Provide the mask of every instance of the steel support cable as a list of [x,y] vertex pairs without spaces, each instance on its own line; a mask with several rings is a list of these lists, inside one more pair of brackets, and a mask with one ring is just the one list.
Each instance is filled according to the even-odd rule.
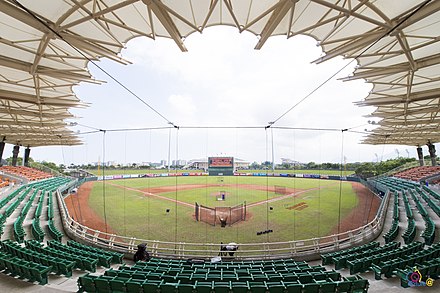
[[102,169],[103,179],[102,177],[103,183],[103,190],[102,194],[103,202],[103,209],[105,228],[105,232],[108,233],[107,217],[106,210],[106,187],[105,168],[105,138],[106,132],[107,131],[103,130],[103,156]]
[[305,96],[299,101],[282,114],[277,118],[268,124],[266,127],[269,128],[271,127],[286,115],[307,99],[311,96],[341,72],[352,63],[356,60],[361,57],[371,48],[375,45],[382,39],[387,36],[388,36],[394,31],[403,23],[415,14],[422,8],[433,0],[427,0],[409,14],[390,29],[379,37],[379,38],[372,43],[363,50],[350,61],[321,83]]
[[[177,164],[179,156],[178,152],[179,148],[179,128],[176,128],[176,150],[175,148],[176,154],[176,163],[174,167],[175,174],[175,241],[177,244],[178,226],[178,210],[177,212],[178,206],[177,202],[178,198],[178,183],[177,168]],[[170,138],[171,140],[171,135]]]
[[[342,167],[344,152],[344,132],[348,130],[344,129],[341,132],[341,155],[340,174],[339,194],[338,209],[338,234],[342,233],[341,232],[340,230],[341,228],[341,210],[342,190],[342,177],[343,167]],[[339,235],[338,238],[340,237]]]
[[152,106],[130,89],[124,84],[99,65],[93,60],[86,55],[80,50],[73,45],[68,42],[61,34],[48,25],[47,21],[44,21],[33,12],[31,11],[17,0],[13,0],[14,3],[26,12],[43,25],[55,35],[71,47],[77,52],[85,59],[92,64],[112,80],[115,82],[130,94],[155,113],[159,116],[169,124],[176,128],[178,127]]

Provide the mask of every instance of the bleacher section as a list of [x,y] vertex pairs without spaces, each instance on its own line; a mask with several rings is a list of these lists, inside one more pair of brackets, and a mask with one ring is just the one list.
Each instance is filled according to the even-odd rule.
[[419,181],[423,179],[424,178],[432,176],[436,174],[440,173],[440,166],[420,166],[402,171],[395,174],[393,176],[398,178],[405,179],[413,181]]
[[297,262],[292,259],[265,261],[234,261],[226,263],[192,263],[182,260],[168,260],[154,259],[147,262],[139,262],[132,266],[123,265],[116,269],[107,270],[103,275],[87,274],[78,278],[78,284],[80,291],[95,292],[107,292],[111,291],[128,292],[268,292],[317,292],[359,292],[366,291],[368,287],[368,281],[358,276],[342,277],[339,272],[332,270],[327,270],[322,266],[311,266],[305,262]]
[[440,244],[436,239],[436,223],[440,214],[440,194],[418,183],[396,178],[379,178],[374,183],[382,191],[390,190],[389,225],[384,230],[381,239],[347,249],[321,255],[322,264],[316,264],[290,259],[268,260],[230,260],[216,263],[178,259],[153,258],[146,262],[138,262],[131,265],[123,263],[123,254],[105,250],[70,240],[55,225],[56,214],[54,203],[54,194],[58,187],[69,183],[69,178],[53,178],[20,186],[0,200],[0,235],[6,236],[3,229],[8,222],[12,228],[11,237],[0,242],[0,270],[7,274],[44,285],[50,282],[51,275],[66,277],[77,283],[77,289],[81,292],[203,292],[245,292],[300,292],[367,292],[373,282],[379,282],[383,278],[393,278],[400,281],[402,287],[408,287],[408,276],[416,267],[421,273],[425,282],[426,278],[438,279],[440,272]]
[[[349,272],[353,273],[357,273],[365,269],[374,271],[375,279],[380,280],[384,275],[387,279],[396,276],[401,277],[401,285],[408,288],[408,274],[414,271],[415,266],[420,271],[425,278],[429,277],[435,280],[439,278],[440,270],[440,242],[435,243],[436,233],[436,226],[432,216],[440,216],[440,207],[439,205],[440,195],[436,192],[428,188],[417,183],[395,178],[379,178],[376,183],[384,189],[388,188],[393,195],[392,220],[391,228],[384,234],[385,242],[390,243],[398,237],[399,229],[399,225],[406,225],[407,229],[402,233],[401,237],[407,245],[405,246],[412,249],[399,253],[396,249],[390,255],[382,256],[379,262],[369,264],[371,260],[360,259],[361,269],[354,269]],[[417,231],[415,220],[416,216],[423,219],[424,227],[424,231]],[[405,210],[406,221],[399,217],[399,209]],[[414,240],[418,234],[425,242],[423,243]]]
[[30,181],[34,181],[41,180],[53,177],[51,174],[33,168],[22,166],[2,166],[1,168],[0,166],[0,171],[1,171],[20,177],[24,178]]
[[[4,236],[4,228],[7,222],[11,223],[14,240],[7,239],[0,242],[0,271],[8,275],[44,285],[48,283],[48,277],[52,274],[71,277],[74,270],[80,270],[86,272],[95,272],[98,266],[109,267],[114,264],[122,264],[123,254],[104,250],[82,244],[69,240],[66,245],[61,242],[64,237],[64,233],[58,230],[54,223],[54,216],[53,197],[56,190],[61,186],[69,183],[72,179],[59,177],[36,182],[21,186],[0,200],[0,236]],[[30,229],[24,227],[25,222],[31,222]],[[32,207],[36,207],[34,212],[30,213]],[[42,212],[47,208],[47,216]],[[42,226],[42,220],[48,225]],[[13,214],[17,217],[10,219]],[[43,239],[48,240],[45,245]],[[27,230],[32,232],[27,234]]]

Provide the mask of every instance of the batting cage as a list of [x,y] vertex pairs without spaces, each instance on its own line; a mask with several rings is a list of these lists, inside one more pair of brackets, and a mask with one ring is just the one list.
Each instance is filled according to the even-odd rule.
[[246,202],[237,205],[232,207],[215,207],[213,208],[201,205],[196,202],[195,205],[195,219],[198,221],[207,223],[213,226],[219,225],[224,226],[228,225],[231,226],[237,222],[246,220]]

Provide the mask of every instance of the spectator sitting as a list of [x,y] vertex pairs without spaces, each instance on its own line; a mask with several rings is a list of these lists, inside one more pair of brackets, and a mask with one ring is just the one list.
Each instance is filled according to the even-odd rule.
[[149,254],[146,249],[147,245],[146,243],[142,243],[137,246],[138,248],[134,256],[134,262],[143,261],[148,261],[150,258]]

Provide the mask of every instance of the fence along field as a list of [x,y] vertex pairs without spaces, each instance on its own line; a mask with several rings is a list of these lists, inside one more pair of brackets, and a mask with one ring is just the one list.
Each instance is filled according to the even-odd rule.
[[[81,194],[81,187],[78,196],[89,196],[87,205],[102,219],[107,218],[107,223],[113,232],[121,235],[145,239],[181,242],[205,242],[209,243],[232,242],[248,243],[269,241],[273,242],[306,239],[332,234],[338,226],[338,220],[346,218],[357,205],[359,201],[352,183],[317,179],[246,177],[242,176],[224,177],[220,184],[218,177],[207,176],[203,177],[182,177],[148,178],[106,181],[104,195],[102,182],[95,182],[89,195]],[[223,228],[219,225],[212,225],[195,219],[195,206],[196,202],[201,205],[212,207],[235,206],[246,202],[246,219]],[[80,222],[87,217],[85,206],[79,207],[82,211]],[[226,199],[222,201],[217,200],[219,191],[226,193]],[[356,217],[362,217],[361,222],[367,223],[366,215],[360,214]],[[286,194],[282,194],[281,188],[285,186]],[[271,233],[257,233],[272,229]],[[339,199],[341,212],[339,216]]]

